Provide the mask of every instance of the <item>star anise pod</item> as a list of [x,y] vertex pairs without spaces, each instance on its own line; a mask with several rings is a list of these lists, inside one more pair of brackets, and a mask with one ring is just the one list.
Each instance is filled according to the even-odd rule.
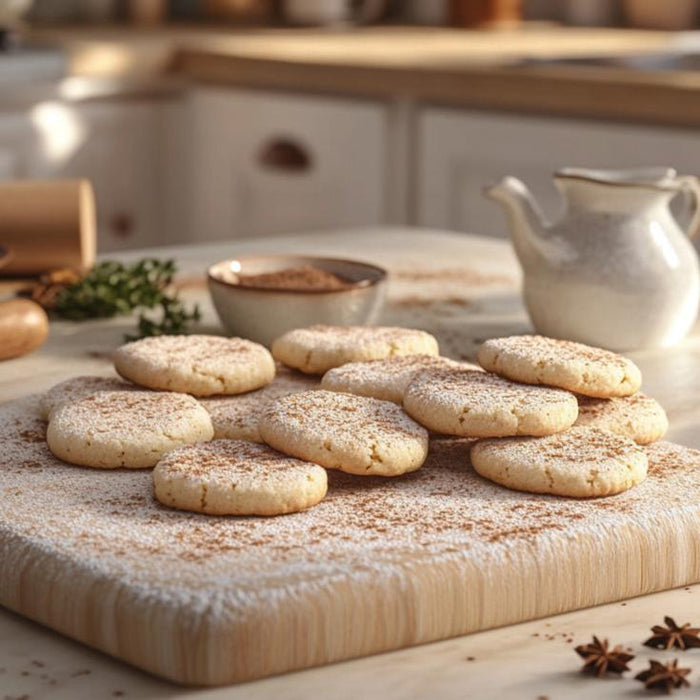
[[666,650],[676,647],[682,650],[695,647],[700,647],[700,628],[692,628],[689,623],[679,626],[671,617],[667,616],[663,619],[667,627],[657,625],[652,627],[653,635],[643,643],[648,647],[662,648]]
[[663,664],[655,660],[651,660],[649,668],[635,676],[636,679],[644,683],[647,689],[653,689],[664,690],[668,695],[675,689],[691,686],[685,677],[691,673],[691,668],[677,668],[678,660],[674,659],[666,664]]
[[635,656],[624,651],[621,645],[617,645],[610,650],[607,638],[601,641],[598,637],[593,636],[593,642],[588,644],[576,646],[575,650],[585,661],[581,671],[591,673],[601,677],[608,673],[622,674],[624,672],[630,670],[627,663],[632,660]]

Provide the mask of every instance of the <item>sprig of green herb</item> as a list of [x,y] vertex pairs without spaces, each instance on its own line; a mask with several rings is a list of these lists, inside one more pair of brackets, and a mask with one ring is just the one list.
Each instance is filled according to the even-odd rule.
[[[97,318],[106,318],[129,314],[137,310],[142,310],[138,319],[138,334],[125,336],[128,341],[146,336],[185,333],[189,323],[199,321],[201,317],[197,304],[189,311],[171,285],[177,269],[175,261],[146,258],[130,266],[114,261],[105,261],[97,265],[81,279],[65,287],[56,298],[53,311],[62,318],[79,321]],[[146,314],[144,310],[157,310],[155,316]]]

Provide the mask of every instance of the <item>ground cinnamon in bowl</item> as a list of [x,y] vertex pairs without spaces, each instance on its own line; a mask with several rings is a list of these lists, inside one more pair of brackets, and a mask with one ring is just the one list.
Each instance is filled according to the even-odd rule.
[[334,290],[347,289],[357,285],[356,284],[332,272],[308,265],[297,267],[287,268],[271,272],[256,274],[238,274],[237,279],[237,285],[243,287],[288,290]]

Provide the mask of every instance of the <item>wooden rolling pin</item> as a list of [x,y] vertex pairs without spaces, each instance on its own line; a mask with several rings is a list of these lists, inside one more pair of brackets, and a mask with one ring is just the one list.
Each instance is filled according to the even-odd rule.
[[43,345],[47,338],[49,331],[49,323],[47,315],[43,308],[35,302],[27,299],[17,299],[0,303],[0,361],[20,356],[32,351]]
[[96,232],[95,201],[92,187],[88,180],[65,180],[61,181],[16,181],[0,183],[0,245],[12,251],[12,259],[0,270],[0,275],[13,277],[38,275],[51,270],[66,268],[82,271],[93,265],[96,251]]

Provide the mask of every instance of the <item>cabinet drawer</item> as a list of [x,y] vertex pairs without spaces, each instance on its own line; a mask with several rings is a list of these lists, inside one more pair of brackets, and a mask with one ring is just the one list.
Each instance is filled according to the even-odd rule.
[[337,226],[377,224],[384,218],[386,119],[385,107],[377,104],[328,98],[304,97],[224,89],[201,89],[194,90],[190,98],[191,123],[192,203],[191,238],[205,240],[225,239],[238,236],[272,235]]

